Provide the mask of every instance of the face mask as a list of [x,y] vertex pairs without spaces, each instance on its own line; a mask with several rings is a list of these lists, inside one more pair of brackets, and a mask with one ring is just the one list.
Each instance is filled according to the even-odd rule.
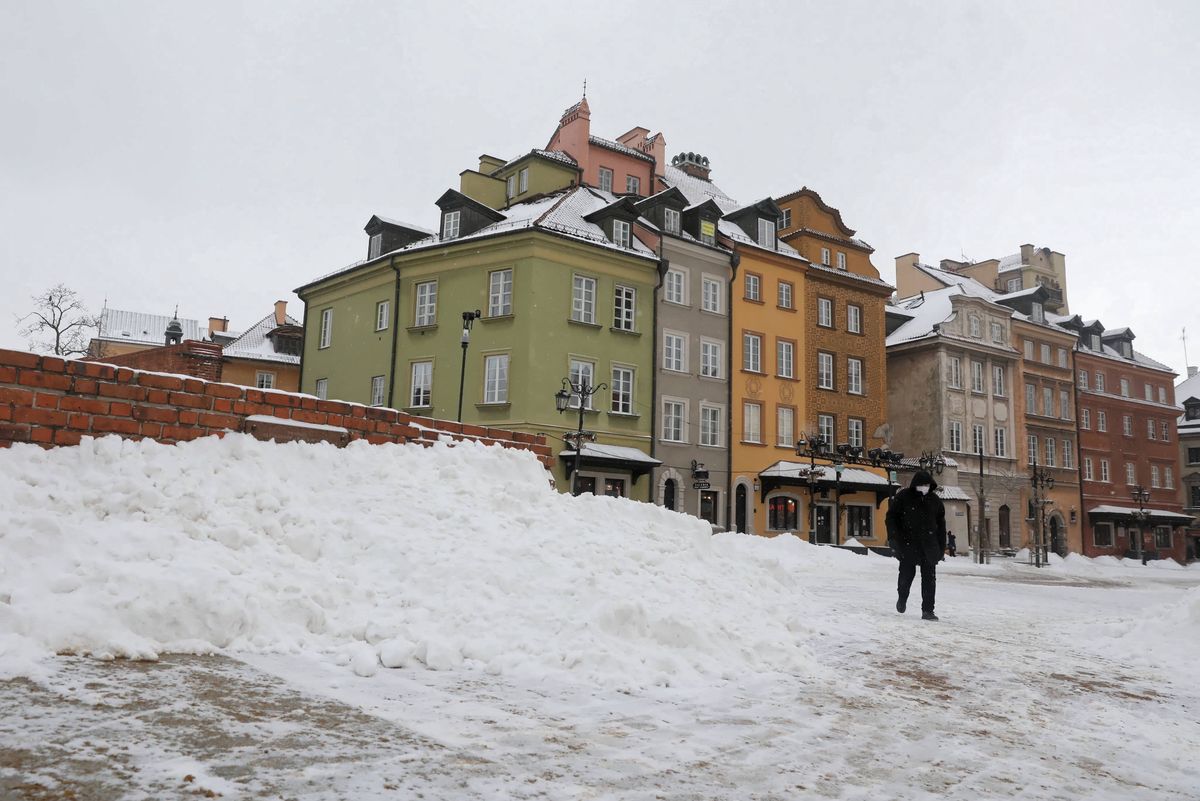
[[927,494],[930,489],[930,485],[918,485],[916,488],[919,493],[923,495]]

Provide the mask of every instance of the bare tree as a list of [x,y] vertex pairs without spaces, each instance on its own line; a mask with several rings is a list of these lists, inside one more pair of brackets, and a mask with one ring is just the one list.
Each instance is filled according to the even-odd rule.
[[85,354],[89,342],[88,329],[99,327],[99,316],[90,314],[75,291],[63,284],[58,284],[31,297],[35,305],[34,310],[22,317],[17,318],[17,325],[25,324],[19,333],[29,339],[30,350],[68,356]]

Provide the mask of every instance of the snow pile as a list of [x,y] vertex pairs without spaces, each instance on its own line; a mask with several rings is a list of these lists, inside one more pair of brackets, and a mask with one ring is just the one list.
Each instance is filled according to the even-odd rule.
[[[674,684],[757,671],[817,672],[805,643],[817,630],[805,618],[815,605],[797,585],[799,554],[821,550],[787,538],[774,541],[734,534],[711,536],[708,523],[646,504],[595,496],[571,498],[553,491],[539,462],[529,453],[464,443],[455,447],[276,445],[233,434],[172,446],[107,438],[47,451],[28,445],[0,451],[0,676],[30,674],[47,654],[68,652],[107,657],[155,658],[161,652],[336,652],[361,675],[383,667],[472,668],[512,674],[567,670],[602,684]],[[859,557],[830,553],[816,561]]]
[[1168,673],[1185,674],[1193,669],[1200,656],[1200,585],[1184,591],[1179,599],[1146,609],[1136,617],[1125,617],[1095,623],[1083,629],[1091,645],[1115,658],[1127,660],[1137,665],[1166,669]]

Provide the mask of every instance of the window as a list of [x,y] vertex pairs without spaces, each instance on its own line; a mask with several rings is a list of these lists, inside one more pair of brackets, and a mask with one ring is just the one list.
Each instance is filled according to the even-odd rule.
[[825,298],[818,298],[818,325],[824,327],[833,327],[833,305],[832,300]]
[[1057,349],[1058,365],[1061,368],[1069,368],[1068,352],[1064,347],[1060,347]]
[[1000,397],[1005,396],[1005,371],[1003,366],[993,365],[993,385],[992,389],[993,395]]
[[768,512],[769,516],[768,525],[771,530],[778,531],[792,531],[798,529],[798,501],[794,498],[786,496],[779,496],[768,499]]
[[722,313],[723,309],[723,298],[722,283],[716,279],[705,276],[702,280],[702,310],[715,313]]
[[632,176],[627,175],[626,180],[626,194],[640,194],[640,177]]
[[1160,470],[1158,465],[1151,465],[1150,471],[1151,477],[1151,488],[1161,488]]
[[1164,479],[1165,487],[1169,489],[1174,489],[1175,487],[1173,471],[1173,467],[1169,466],[1164,466]]
[[511,199],[517,195],[517,176],[513,174],[507,177],[506,182],[506,197]]
[[682,304],[686,304],[686,276],[682,271],[675,269],[668,269],[664,281],[664,297],[667,302]]
[[862,310],[860,306],[852,304],[847,304],[847,330],[851,333],[862,334]]
[[381,406],[384,402],[384,383],[385,377],[381,375],[371,377],[370,402],[370,406]]
[[790,407],[777,407],[777,430],[776,445],[786,447],[792,447],[794,439],[794,419],[795,411]]
[[1172,546],[1172,536],[1170,526],[1156,526],[1154,530],[1155,532],[1155,548],[1170,549]]
[[573,279],[572,314],[572,321],[594,324],[595,320],[595,304],[596,280],[590,277],[575,275]]
[[1027,361],[1032,361],[1034,357],[1034,343],[1030,340],[1023,340],[1024,356]]
[[759,275],[751,273],[746,273],[744,280],[744,296],[746,300],[755,301],[761,301],[760,293],[761,279]]
[[681,372],[687,370],[687,358],[686,351],[687,337],[681,333],[664,332],[663,339],[663,369]]
[[1153,402],[1154,398],[1154,393],[1152,385],[1148,383],[1144,383],[1144,400]]
[[1027,463],[1030,465],[1036,464],[1038,460],[1038,436],[1030,434],[1027,438]]
[[1110,468],[1108,459],[1100,459],[1100,473],[1102,482],[1110,482]]
[[1190,490],[1189,495],[1190,503],[1187,505],[1192,508],[1200,507],[1200,485],[1193,485],[1188,489]]
[[846,517],[846,529],[847,537],[852,537],[858,539],[869,539],[873,537],[872,528],[873,515],[871,506],[855,505],[847,505],[845,509]]
[[971,361],[972,373],[972,391],[978,393],[985,393],[983,362]]
[[1051,348],[1049,344],[1043,343],[1040,346],[1040,350],[1041,362],[1045,364],[1051,364]]
[[631,230],[630,223],[624,220],[614,219],[612,222],[613,232],[612,242],[619,247],[628,248],[631,246]]
[[331,345],[333,310],[330,308],[322,310],[320,320],[319,347],[321,349],[329,347]]
[[1134,485],[1137,483],[1136,472],[1136,464],[1129,462],[1125,462],[1126,482],[1129,485]]
[[629,332],[634,330],[636,304],[636,290],[631,287],[616,285],[614,295],[614,317],[613,328]]
[[1042,413],[1046,416],[1054,416],[1054,404],[1053,387],[1043,387],[1043,404]]
[[633,401],[634,369],[626,367],[612,366],[611,388],[612,397],[611,412],[621,414],[633,414]]
[[522,168],[519,173],[519,192],[524,193],[528,191],[529,181],[529,168]]
[[1043,304],[1039,302],[1033,302],[1031,305],[1031,317],[1034,322],[1041,323],[1045,322]]
[[1036,387],[1031,384],[1025,384],[1026,394],[1026,412],[1029,414],[1036,414]]
[[1167,402],[1167,395],[1165,387],[1160,386],[1158,389],[1158,402],[1165,405]]
[[390,321],[390,301],[385,300],[377,303],[376,314],[376,331],[388,329]]
[[700,342],[700,375],[712,378],[721,378],[723,374],[723,343],[702,338]]
[[959,388],[962,386],[961,365],[961,359],[958,357],[949,357],[948,366],[949,364],[949,372],[948,383],[951,388]]
[[722,408],[715,406],[700,404],[700,445],[720,447],[722,442]]
[[417,283],[416,288],[416,306],[414,324],[417,327],[434,325],[436,321],[436,310],[438,285],[436,281]]
[[970,336],[974,338],[979,338],[982,336],[981,331],[981,320],[976,316],[969,316],[969,326]]
[[[572,359],[569,364],[569,373],[571,384],[589,389],[594,388],[596,384],[594,378],[595,371],[594,364],[587,361]],[[568,403],[570,408],[578,410],[581,400],[579,395],[572,393]],[[588,410],[592,410],[592,395],[588,394],[583,400],[584,408]]]
[[791,208],[784,208],[781,215],[779,225],[780,230],[784,230],[791,227]]
[[757,403],[747,402],[743,406],[743,434],[742,439],[745,442],[756,443],[762,443],[761,422],[761,405]]
[[1087,390],[1089,385],[1089,375],[1087,370],[1078,370],[1078,386],[1080,389]]
[[1194,464],[1200,464],[1200,447],[1189,447],[1187,450],[1187,461],[1189,465]]
[[431,405],[432,369],[432,361],[413,362],[411,369],[409,407],[427,407]]
[[371,234],[369,238],[369,249],[368,258],[371,259],[377,258],[381,253],[382,237],[381,233]]
[[858,358],[848,358],[847,363],[847,391],[851,394],[862,395],[864,391],[863,388],[863,361]]
[[256,387],[260,389],[273,389],[275,386],[276,373],[268,371],[256,371]]
[[489,355],[485,359],[485,372],[484,403],[508,403],[508,378],[509,358],[508,354]]
[[1111,523],[1096,523],[1093,527],[1093,538],[1094,546],[1101,548],[1110,548],[1114,547],[1113,527]]
[[1098,392],[1105,392],[1105,375],[1102,373],[1097,371],[1094,376],[1095,380],[1095,390]]
[[1169,422],[1163,421],[1160,428],[1161,437],[1160,437],[1162,441],[1166,442],[1170,440],[1169,431]]
[[1019,277],[1007,279],[1007,292],[1010,293],[1020,291],[1022,288],[1022,279]]
[[785,281],[778,281],[777,304],[780,308],[789,309],[793,308],[793,284]]
[[1080,428],[1084,430],[1091,430],[1091,414],[1090,409],[1084,408],[1080,412]]
[[461,211],[447,211],[443,216],[442,239],[452,239],[457,238],[460,234]]
[[864,420],[851,417],[848,421],[848,442],[853,447],[864,447]]
[[777,376],[783,378],[794,378],[794,350],[795,346],[793,342],[785,340],[777,340]]
[[663,404],[662,426],[661,439],[665,441],[676,442],[685,442],[685,423],[686,403],[680,400],[664,399]]
[[1105,410],[1099,410],[1097,413],[1097,430],[1100,432],[1107,432],[1107,416]]
[[608,168],[601,167],[599,170],[599,187],[602,191],[611,192],[613,187],[613,171]]
[[1120,378],[1120,393],[1122,397],[1129,397],[1130,389],[1129,380],[1126,378]]
[[761,338],[758,334],[743,334],[743,370],[754,372],[761,372]]
[[320,378],[315,383],[315,394],[318,399],[325,400],[328,398],[328,378]]
[[847,270],[846,254],[843,252],[837,252],[836,257],[836,265],[838,269],[843,270]]
[[818,387],[831,390],[835,388],[833,367],[834,363],[834,358],[832,354],[823,352],[818,352]]
[[679,210],[668,207],[664,207],[663,211],[664,231],[668,233],[679,234],[681,230],[681,215]]
[[1153,419],[1147,419],[1147,438],[1150,440],[1156,440],[1157,436],[1157,430],[1155,422]]
[[1060,418],[1066,420],[1071,418],[1070,409],[1070,396],[1068,390],[1059,390],[1060,412]]
[[992,322],[990,326],[991,330],[991,337],[993,342],[998,343],[1002,343],[1004,340],[1004,329],[1001,323],[996,322]]
[[985,430],[983,424],[974,424],[972,427],[973,440],[972,438],[973,453],[978,454],[985,454]]
[[1123,432],[1125,436],[1133,437],[1132,415],[1123,415],[1122,421],[1123,427]]
[[488,317],[504,316],[512,314],[512,301],[513,273],[512,269],[492,271],[489,275],[489,296]]
[[833,415],[823,414],[818,414],[818,432],[820,437],[827,443],[833,443],[835,434],[835,423]]
[[821,248],[821,264],[828,266],[830,265],[830,261],[831,253],[828,248]]
[[776,249],[776,222],[759,217],[758,222],[758,232],[757,243],[764,248]]
[[1056,447],[1056,443],[1055,439],[1051,437],[1047,437],[1044,444],[1045,464],[1050,467],[1055,467],[1057,462]]
[[702,244],[711,246],[715,245],[716,239],[716,223],[710,220],[701,220],[700,225],[700,240]]
[[1007,430],[1004,428],[996,428],[994,432],[994,455],[998,457],[1007,457]]
[[1102,348],[1101,337],[1099,334],[1091,334],[1089,338],[1091,350],[1099,352]]
[[1089,481],[1094,480],[1094,470],[1092,457],[1085,457],[1083,461],[1084,475],[1085,480]]
[[962,452],[962,422],[954,421],[950,423],[949,438],[949,443],[948,450],[958,452]]

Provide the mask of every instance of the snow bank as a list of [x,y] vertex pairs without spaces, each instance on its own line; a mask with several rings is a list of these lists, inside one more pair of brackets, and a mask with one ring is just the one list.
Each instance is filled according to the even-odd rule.
[[1137,665],[1166,669],[1175,674],[1186,674],[1194,669],[1196,662],[1200,657],[1200,585],[1186,589],[1178,600],[1147,609],[1137,617],[1126,617],[1094,623],[1084,629],[1090,645],[1112,657],[1125,660]]
[[796,565],[800,553],[831,563],[862,557],[807,546],[790,537],[775,541],[735,534],[712,536],[707,523],[646,504],[603,497],[570,498],[553,491],[539,462],[529,453],[465,443],[453,447],[278,445],[234,434],[171,446],[106,437],[52,450],[20,445],[0,452],[0,676],[29,675],[54,652],[151,659],[164,652],[327,652],[365,676],[382,667],[472,668],[512,674],[567,670],[601,684],[683,683],[753,671],[816,672],[806,645],[815,624],[803,622],[814,605],[798,585]]

